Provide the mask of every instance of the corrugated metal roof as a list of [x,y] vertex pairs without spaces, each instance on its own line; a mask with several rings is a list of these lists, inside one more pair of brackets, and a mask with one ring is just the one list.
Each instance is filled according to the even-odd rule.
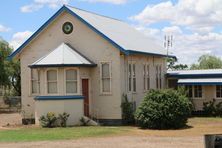
[[29,66],[32,67],[44,67],[61,66],[82,66],[80,65],[89,66],[95,66],[95,64],[93,63],[85,57],[79,53],[74,49],[72,48],[68,45],[64,43],[63,43],[60,45],[55,49],[51,52],[45,56],[44,56]]
[[115,19],[114,19],[100,15],[90,12],[76,8],[69,6],[65,6],[67,7],[72,11],[83,19],[106,36],[126,50],[130,50],[140,52],[155,54],[166,55],[167,51],[160,45],[156,43],[151,39],[146,36],[142,33],[138,31],[132,26],[122,21]]
[[194,75],[209,74],[222,74],[222,69],[205,69],[203,70],[187,70],[173,71],[169,70],[168,69],[167,74],[172,75]]
[[207,78],[201,79],[201,78],[199,79],[179,79],[177,83],[179,84],[192,85],[196,85],[194,84],[199,85],[213,85],[222,84],[222,78]]
[[25,47],[43,30],[63,12],[65,11],[76,17],[97,33],[100,35],[109,42],[111,43],[121,51],[127,55],[132,54],[146,54],[156,56],[165,56],[177,58],[175,56],[171,55],[167,55],[167,51],[160,45],[140,32],[130,25],[122,21],[115,19],[114,19],[100,15],[90,12],[69,6],[65,5],[61,8],[46,22],[29,38],[17,49],[8,57],[11,59],[21,52],[23,49]]

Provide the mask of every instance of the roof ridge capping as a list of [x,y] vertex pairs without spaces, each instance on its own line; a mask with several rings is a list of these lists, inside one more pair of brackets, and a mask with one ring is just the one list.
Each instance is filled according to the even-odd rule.
[[126,23],[126,22],[120,19],[115,18],[108,16],[99,14],[95,12],[89,11],[76,7],[66,4],[62,5],[68,8],[70,7],[75,9],[89,13],[103,17],[110,19],[111,19],[125,23]]

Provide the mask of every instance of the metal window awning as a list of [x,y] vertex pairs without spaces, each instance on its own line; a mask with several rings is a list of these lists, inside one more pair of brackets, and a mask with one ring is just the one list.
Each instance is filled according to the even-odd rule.
[[181,85],[222,85],[222,78],[206,78],[202,79],[179,79],[177,83]]
[[28,66],[32,68],[47,67],[78,67],[84,66],[87,67],[92,67],[97,65],[91,61],[87,58],[78,52],[68,44],[62,43],[55,49],[51,52],[45,56],[42,57],[38,60],[30,65]]

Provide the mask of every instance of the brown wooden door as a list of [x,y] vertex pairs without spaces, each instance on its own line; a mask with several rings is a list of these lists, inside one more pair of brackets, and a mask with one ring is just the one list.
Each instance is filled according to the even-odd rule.
[[88,79],[82,79],[82,93],[85,98],[84,99],[84,115],[88,117],[89,117],[89,83]]

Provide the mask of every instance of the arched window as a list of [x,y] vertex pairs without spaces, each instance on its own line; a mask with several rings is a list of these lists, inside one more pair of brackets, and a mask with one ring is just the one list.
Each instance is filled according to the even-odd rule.
[[58,90],[57,83],[57,70],[48,70],[47,73],[47,92],[50,94],[55,94],[58,92],[57,88]]
[[65,83],[66,87],[66,93],[69,94],[73,94],[77,93],[78,88],[77,90],[78,83],[77,74],[77,70],[75,69],[69,69],[65,71],[66,85]]

